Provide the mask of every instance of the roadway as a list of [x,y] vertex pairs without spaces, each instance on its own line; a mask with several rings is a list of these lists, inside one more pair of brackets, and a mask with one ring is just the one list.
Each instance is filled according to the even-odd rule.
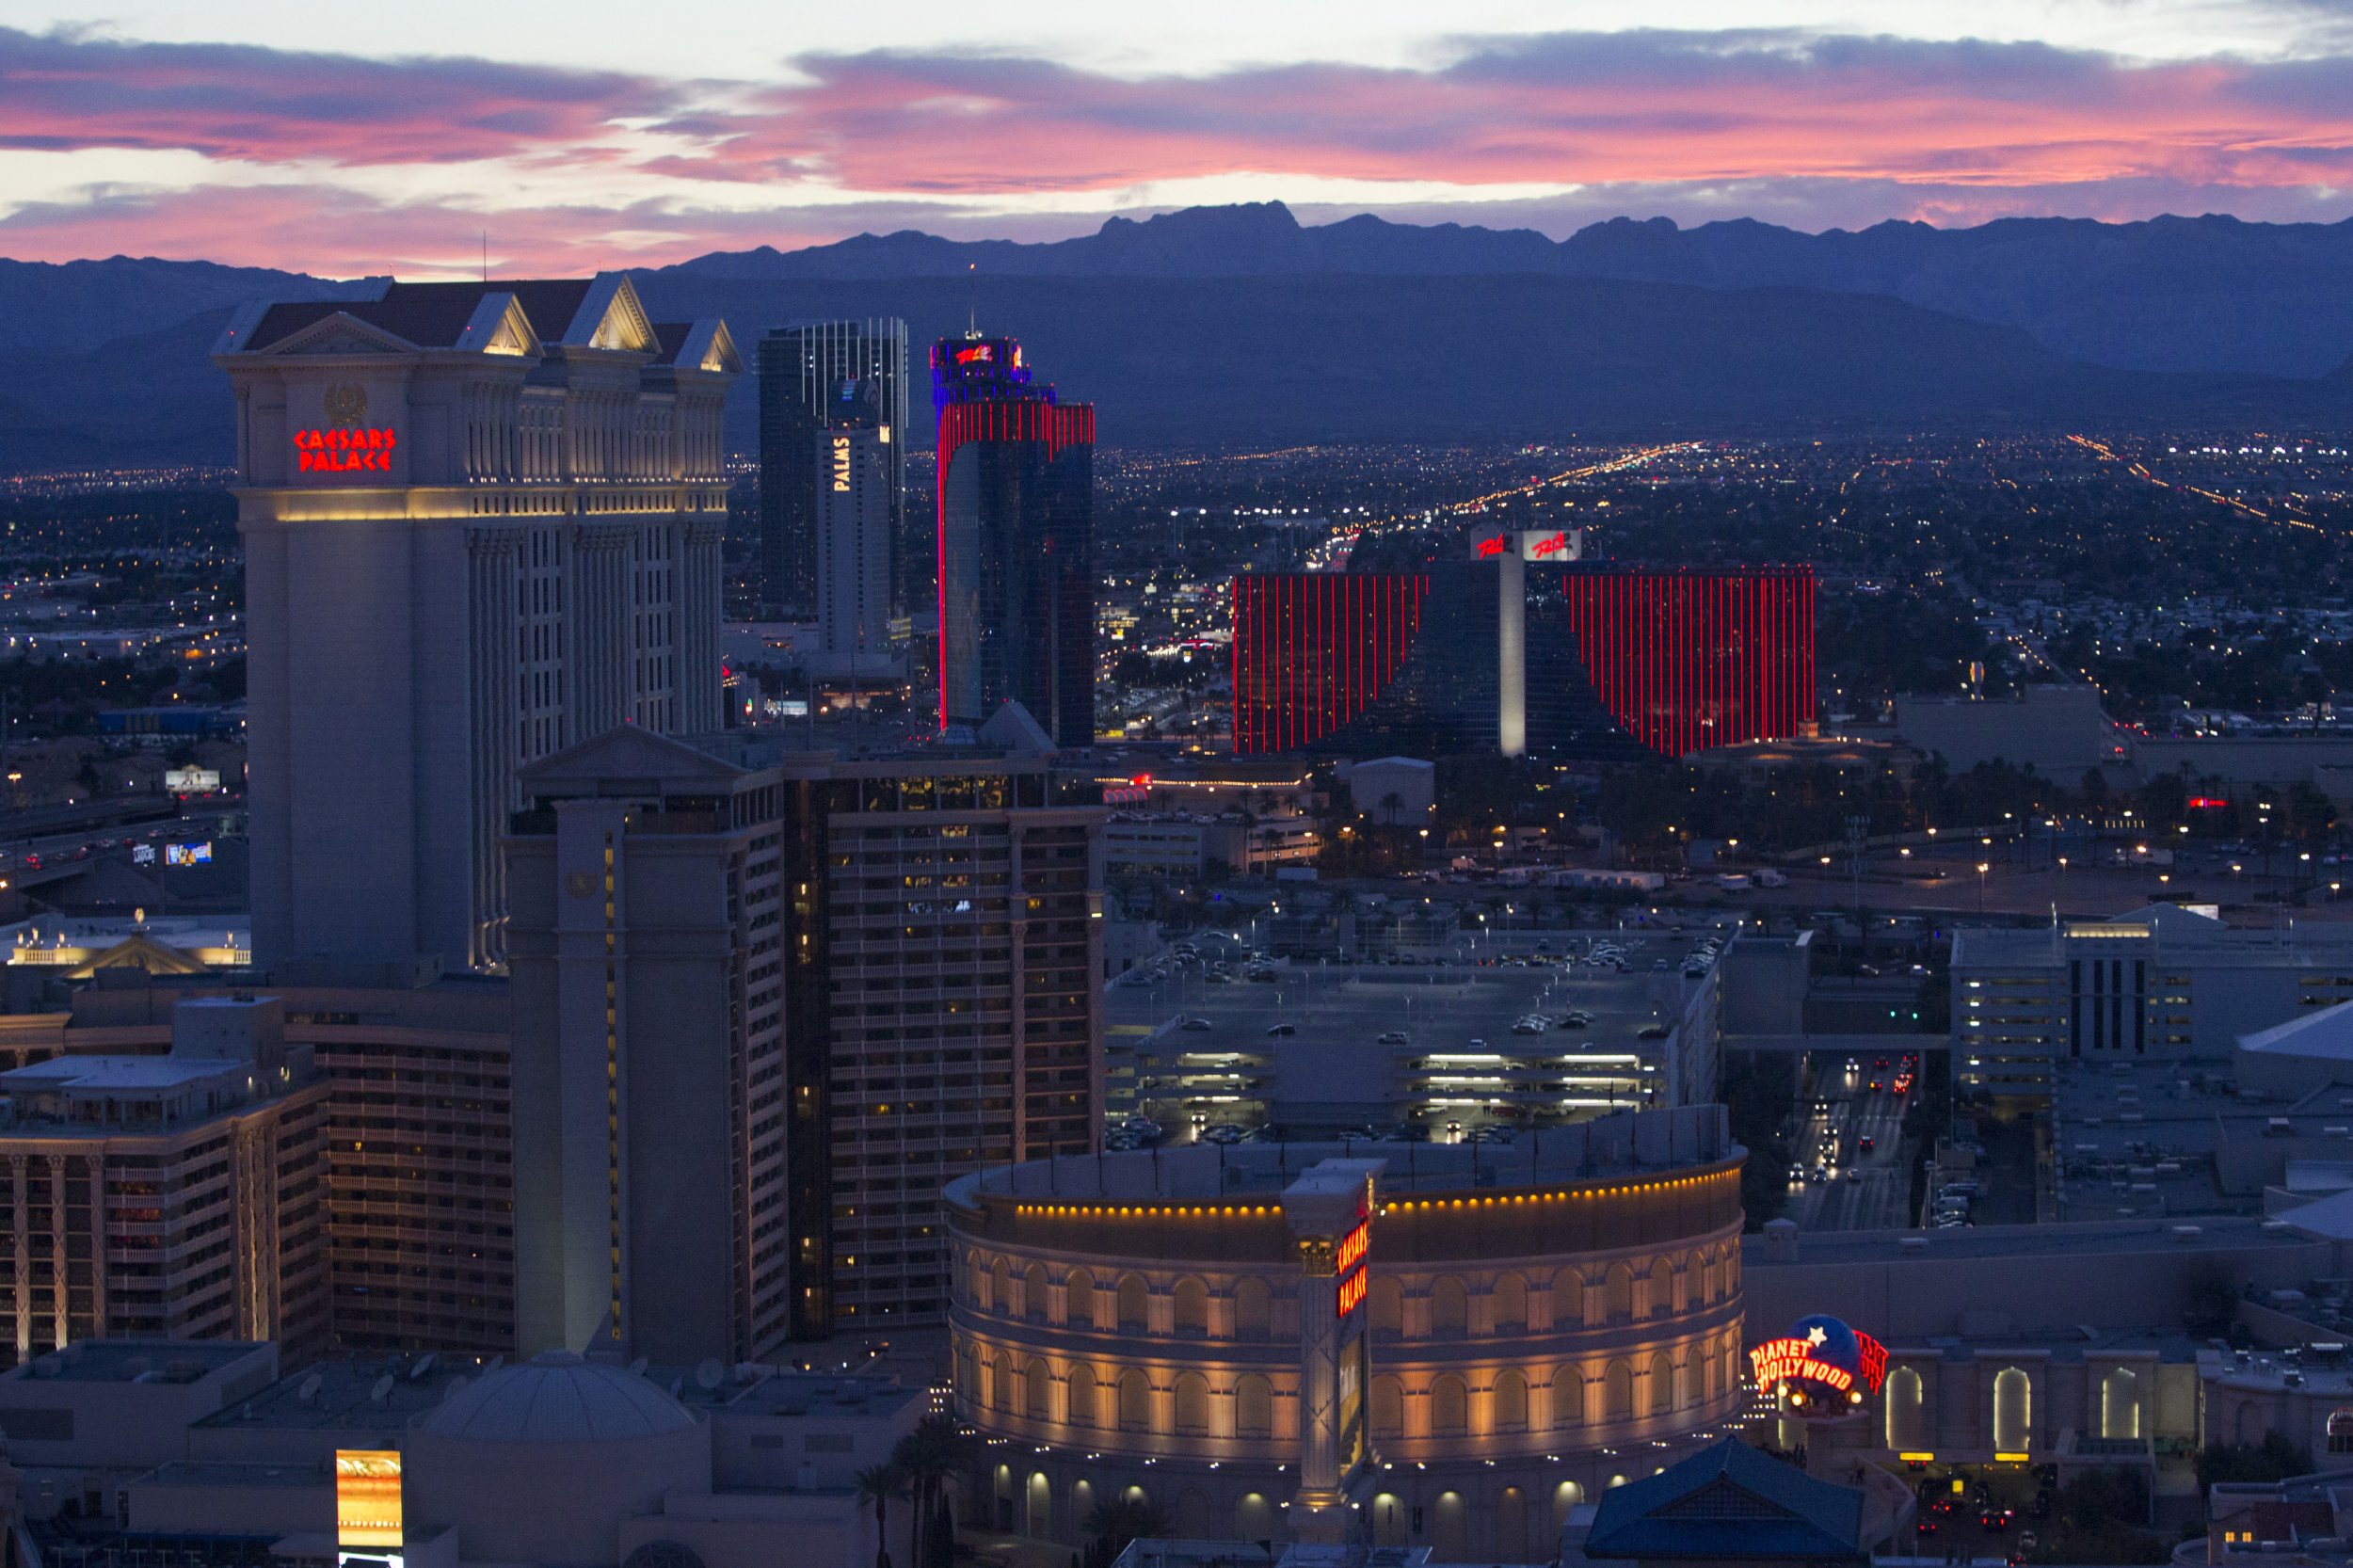
[[1810,1059],[1811,1086],[1799,1092],[1792,1159],[1811,1169],[1826,1159],[1838,1173],[1834,1179],[1818,1183],[1809,1179],[1791,1188],[1785,1213],[1805,1231],[1901,1228],[1909,1225],[1910,1176],[1900,1128],[1907,1101],[1893,1091],[1903,1052],[1893,1045],[1885,1051],[1857,1056],[1815,1056]]

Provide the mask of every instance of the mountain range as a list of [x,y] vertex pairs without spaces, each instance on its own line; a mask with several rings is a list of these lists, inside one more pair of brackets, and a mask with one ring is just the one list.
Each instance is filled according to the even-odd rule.
[[[1535,232],[1394,223],[1369,216],[1311,227],[1276,202],[1110,219],[1094,234],[1057,242],[957,241],[909,231],[800,249],[719,252],[635,275],[657,316],[727,315],[746,351],[763,327],[832,315],[902,314],[920,342],[980,325],[1018,335],[1065,394],[1096,402],[1107,445],[1185,445],[1327,440],[1766,433],[1824,428],[2343,424],[2353,412],[2353,222],[2275,226],[2216,216],[2117,223],[2014,218],[1952,231],[1910,222],[1814,235],[1743,219],[1684,230],[1664,219],[1611,219],[1556,242]],[[122,258],[56,264],[0,262],[0,469],[222,460],[232,438],[225,381],[204,357],[223,319],[243,299],[347,297],[368,284],[203,263]],[[733,439],[752,443],[749,378],[730,408]]]

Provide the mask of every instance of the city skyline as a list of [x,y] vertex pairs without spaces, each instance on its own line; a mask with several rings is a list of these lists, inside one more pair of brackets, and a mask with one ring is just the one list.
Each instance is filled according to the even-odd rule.
[[1757,217],[1810,231],[1898,218],[1954,226],[2021,214],[2129,218],[2217,211],[2270,221],[2337,221],[2353,214],[2353,32],[2338,8],[2313,3],[1995,6],[1926,12],[1868,2],[1740,9],[1691,0],[1663,8],[1596,7],[1565,30],[1529,6],[1475,5],[1436,29],[1411,13],[1305,8],[1272,21],[1218,6],[1158,31],[1064,6],[1032,6],[984,39],[944,7],[908,17],[762,17],[727,6],[689,7],[653,41],[598,6],[558,39],[516,19],[424,5],[398,33],[357,35],[298,7],[251,6],[227,16],[134,7],[95,26],[41,6],[0,37],[0,250],[45,262],[121,252],[423,277],[671,263],[714,249],[799,246],[911,227],[960,237],[1055,238],[1181,205],[1280,198],[1314,222],[1357,213],[1565,232],[1607,216]]

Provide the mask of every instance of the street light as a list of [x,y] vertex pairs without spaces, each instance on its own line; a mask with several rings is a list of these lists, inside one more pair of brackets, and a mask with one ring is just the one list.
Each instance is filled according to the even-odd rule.
[[1985,907],[1986,876],[1990,870],[1990,863],[1981,861],[1976,866],[1980,878],[1979,915],[1983,915]]

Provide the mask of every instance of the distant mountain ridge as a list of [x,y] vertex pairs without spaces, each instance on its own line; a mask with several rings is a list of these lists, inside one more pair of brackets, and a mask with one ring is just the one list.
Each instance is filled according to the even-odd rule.
[[[2023,218],[1948,232],[1903,222],[1816,236],[1742,219],[1684,231],[1664,220],[1610,220],[1557,242],[1534,232],[1391,223],[1370,216],[1304,227],[1278,202],[1109,220],[1093,235],[1045,244],[872,234],[804,250],[717,253],[634,275],[658,318],[726,315],[748,356],[762,329],[795,320],[869,314],[904,315],[918,343],[962,329],[973,307],[991,328],[1017,333],[1065,394],[1096,402],[1106,445],[1791,434],[1822,429],[2292,426],[2340,430],[2353,423],[2353,225],[2261,225],[2210,217],[2121,224]],[[220,325],[244,299],[349,297],[371,284],[201,263],[119,257],[60,265],[0,262],[0,470],[226,461],[234,433],[227,384],[206,356]],[[754,387],[746,376],[730,403],[730,440],[753,445]]]
[[655,271],[738,280],[810,280],[966,276],[968,263],[982,276],[1243,277],[1310,273],[1433,276],[1526,273],[1724,288],[1784,286],[1881,295],[1993,325],[2018,327],[2065,357],[2132,369],[2319,376],[2353,358],[2353,223],[2269,225],[2214,216],[2116,223],[2067,218],[2008,218],[1959,230],[1892,220],[1857,232],[1801,232],[1748,218],[1683,229],[1667,219],[1611,218],[1556,242],[1534,231],[1393,223],[1367,214],[1321,226],[1302,226],[1280,201],[1108,219],[1095,234],[1057,242],[955,241],[909,230],[784,252],[769,248],[710,254]]

